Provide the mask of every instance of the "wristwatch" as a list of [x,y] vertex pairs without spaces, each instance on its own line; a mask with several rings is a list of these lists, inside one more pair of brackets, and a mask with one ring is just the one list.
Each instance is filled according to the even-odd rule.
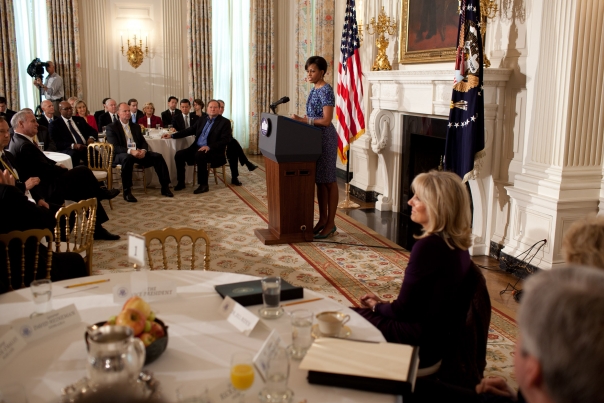
[[379,303],[376,303],[372,308],[372,312],[376,313],[375,312],[375,310],[377,306]]

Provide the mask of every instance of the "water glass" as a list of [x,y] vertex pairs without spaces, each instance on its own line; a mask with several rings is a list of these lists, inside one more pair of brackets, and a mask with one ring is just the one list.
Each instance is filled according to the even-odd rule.
[[207,387],[202,385],[198,382],[191,382],[178,387],[176,391],[177,399],[178,403],[210,403],[210,400]]
[[274,402],[272,403],[290,402],[293,395],[292,391],[288,389],[287,385],[289,376],[290,365],[288,355],[285,349],[278,347],[272,353],[268,363],[265,387],[259,392],[259,397],[262,402]]
[[12,383],[10,384],[6,384],[0,385],[0,403],[28,403],[24,387],[18,383]]
[[263,301],[263,307],[259,311],[260,316],[267,319],[278,318],[284,313],[283,309],[280,305],[281,283],[281,277],[265,277],[261,280]]
[[44,151],[44,142],[38,142],[38,146],[41,151]]
[[289,349],[292,358],[298,360],[303,358],[313,342],[311,333],[313,318],[313,314],[311,311],[304,309],[295,310],[290,313],[292,328],[292,344]]
[[156,124],[156,129],[159,130],[160,130],[161,126],[160,124]]
[[30,288],[32,293],[35,309],[35,310],[32,316],[40,315],[52,310],[52,284],[50,279],[42,279],[38,280],[35,280],[31,283]]

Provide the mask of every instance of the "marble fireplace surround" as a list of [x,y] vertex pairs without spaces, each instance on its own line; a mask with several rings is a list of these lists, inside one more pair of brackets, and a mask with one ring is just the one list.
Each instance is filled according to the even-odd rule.
[[[403,115],[407,114],[440,118],[448,118],[452,86],[453,70],[418,71],[394,70],[395,71],[369,72],[365,73],[369,86],[371,113],[366,122],[367,133],[351,145],[351,160],[354,176],[351,185],[364,191],[379,193],[376,210],[401,212],[400,188],[402,168]],[[488,254],[491,233],[487,231],[493,213],[494,185],[492,172],[499,172],[506,85],[512,72],[510,69],[488,68],[484,73],[485,121],[485,149],[487,154],[482,163],[482,168],[478,179],[469,181],[474,207],[473,230],[474,244],[470,251],[472,255],[483,255]]]

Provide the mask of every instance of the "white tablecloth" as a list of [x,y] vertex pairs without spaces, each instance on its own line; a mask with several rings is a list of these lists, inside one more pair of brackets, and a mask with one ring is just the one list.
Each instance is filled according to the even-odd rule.
[[[257,279],[250,276],[226,273],[197,271],[155,271],[147,273],[149,282],[174,281],[178,288],[178,297],[168,300],[151,302],[152,308],[169,327],[169,341],[167,350],[156,361],[145,368],[153,373],[160,383],[163,395],[170,401],[176,401],[175,389],[182,384],[197,381],[211,388],[229,379],[230,356],[237,351],[248,351],[255,354],[272,329],[276,329],[286,344],[291,343],[291,325],[287,315],[275,320],[261,320],[249,337],[240,333],[217,313],[222,299],[214,290],[214,285]],[[86,376],[86,351],[84,336],[86,326],[101,321],[119,313],[121,307],[113,303],[112,288],[118,284],[128,284],[132,273],[118,273],[83,279],[74,279],[53,284],[53,308],[57,309],[73,304],[77,306],[83,322],[51,336],[47,339],[32,342],[0,371],[2,383],[19,383],[23,385],[30,403],[47,402],[60,394],[61,388]],[[307,399],[308,403],[321,402],[397,402],[396,396],[307,384],[307,371],[298,370],[298,361],[292,361],[288,386],[295,392],[294,403]],[[353,311],[327,298],[318,301],[286,307],[287,311],[305,308],[316,313],[327,310],[341,310],[352,316],[347,325],[352,329],[351,339],[383,341],[383,336],[378,330]],[[0,334],[4,334],[10,327],[33,311],[30,289],[0,295]],[[258,393],[264,384],[257,373],[255,383],[246,394],[246,402],[256,402]],[[73,284],[110,277],[110,282],[70,289],[63,288],[67,284]],[[320,297],[317,293],[304,289],[304,299]],[[256,314],[259,306],[247,307]]]
[[71,157],[67,154],[57,152],[53,152],[45,151],[44,153],[46,156],[59,164],[59,163],[63,165],[68,169],[72,169],[73,167]]
[[[180,139],[161,139],[161,132],[155,129],[150,129],[150,136],[145,137],[151,151],[157,152],[163,155],[169,170],[172,187],[175,186],[177,182],[177,175],[174,157],[177,151],[188,147],[194,142],[194,136],[190,136]],[[148,185],[158,187],[159,183],[158,177],[153,168],[147,170]],[[193,167],[187,167],[186,176],[186,182],[191,183],[193,179]]]

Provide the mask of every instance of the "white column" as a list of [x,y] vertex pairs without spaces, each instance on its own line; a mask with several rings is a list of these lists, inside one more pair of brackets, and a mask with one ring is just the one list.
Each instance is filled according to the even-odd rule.
[[602,59],[604,55],[604,3],[600,0],[546,0],[543,5],[540,46],[532,109],[532,116],[521,174],[516,175],[513,186],[505,187],[511,199],[511,225],[510,238],[502,252],[508,255],[517,256],[539,240],[546,239],[547,244],[530,264],[543,268],[549,268],[562,264],[561,243],[564,232],[575,220],[597,210],[602,186],[602,158],[604,134],[601,118],[604,114]]

